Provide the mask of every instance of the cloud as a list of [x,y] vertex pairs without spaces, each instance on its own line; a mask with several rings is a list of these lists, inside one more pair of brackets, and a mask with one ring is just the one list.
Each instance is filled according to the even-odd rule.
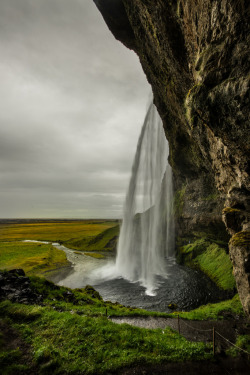
[[150,89],[136,55],[114,39],[92,1],[72,0],[0,0],[0,47],[1,51],[0,74],[0,164],[0,197],[1,217],[117,217],[121,217],[122,207],[136,145],[143,119]]

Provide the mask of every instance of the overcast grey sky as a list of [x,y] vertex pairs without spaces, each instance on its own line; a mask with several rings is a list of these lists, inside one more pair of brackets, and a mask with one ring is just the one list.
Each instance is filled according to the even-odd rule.
[[136,55],[115,39],[108,29],[92,0],[0,0],[0,98],[0,218],[30,218],[34,217],[49,218],[119,218],[122,214],[122,208],[136,146],[146,109],[150,89]]

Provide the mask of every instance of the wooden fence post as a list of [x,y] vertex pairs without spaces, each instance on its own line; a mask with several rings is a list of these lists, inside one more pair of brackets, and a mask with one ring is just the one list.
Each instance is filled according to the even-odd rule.
[[213,354],[215,357],[215,329],[213,326]]

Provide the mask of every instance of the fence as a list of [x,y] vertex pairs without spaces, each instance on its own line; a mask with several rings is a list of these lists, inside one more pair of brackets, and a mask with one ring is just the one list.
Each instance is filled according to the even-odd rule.
[[[217,335],[226,341],[227,343],[250,356],[250,352],[247,351],[241,348],[233,343],[222,335],[217,331],[216,332],[215,327],[208,329],[205,330],[194,327],[187,323],[185,320],[181,319],[181,322],[185,324],[188,327],[195,331],[206,332],[210,332],[212,333],[213,351],[213,355],[215,355],[216,339],[216,335]],[[179,334],[181,333],[180,324],[180,318],[178,314],[178,330]]]

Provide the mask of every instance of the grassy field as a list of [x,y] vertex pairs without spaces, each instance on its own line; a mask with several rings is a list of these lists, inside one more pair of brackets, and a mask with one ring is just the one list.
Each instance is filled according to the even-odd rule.
[[82,221],[76,221],[40,222],[5,224],[0,224],[0,242],[9,241],[35,240],[55,242],[59,242],[62,243],[66,241],[79,241],[84,240],[88,243],[94,240],[94,238],[109,228],[118,227],[117,221],[101,220],[84,220]]
[[30,240],[54,242],[58,242],[78,251],[85,251],[92,252],[92,256],[96,258],[102,258],[104,255],[97,253],[101,251],[115,251],[119,231],[119,226],[117,221],[103,220],[84,220],[86,221],[30,222],[31,223],[23,222],[7,224],[5,223],[0,223],[0,269],[4,269],[9,270],[15,268],[22,268],[29,275],[35,275],[42,276],[53,270],[69,265],[67,261],[65,253],[49,244],[29,243],[20,242],[26,240]]
[[22,268],[27,275],[34,275],[41,276],[49,272],[69,265],[65,253],[49,244],[28,243],[18,242],[12,242],[8,243],[0,242],[0,270],[9,270],[18,268]]

